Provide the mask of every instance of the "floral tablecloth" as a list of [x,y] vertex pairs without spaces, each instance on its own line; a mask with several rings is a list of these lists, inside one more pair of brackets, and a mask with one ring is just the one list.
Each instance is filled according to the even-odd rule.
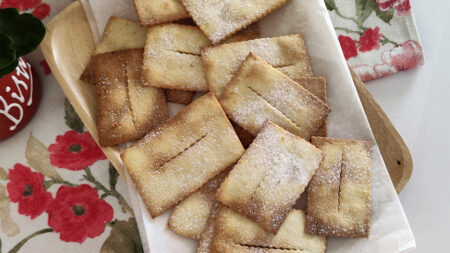
[[[137,227],[130,204],[127,187],[87,131],[60,89],[41,53],[38,49],[27,57],[35,68],[41,80],[43,94],[39,108],[33,120],[16,135],[0,143],[0,252],[143,252]],[[364,81],[385,76],[423,64],[423,53],[412,15],[409,0],[325,0],[346,58]],[[46,22],[72,2],[71,0],[0,0],[0,7],[16,7],[21,11],[30,12]]]

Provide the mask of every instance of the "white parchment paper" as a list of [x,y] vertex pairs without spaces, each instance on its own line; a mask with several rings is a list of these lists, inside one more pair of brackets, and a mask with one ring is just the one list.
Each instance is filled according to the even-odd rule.
[[[376,143],[352,80],[323,0],[292,0],[286,5],[258,22],[264,37],[270,37],[298,33],[303,34],[307,47],[313,71],[316,76],[324,76],[327,80],[328,103],[332,110],[328,118],[328,133],[330,137],[338,138],[367,140]],[[372,147],[373,164],[372,169],[372,190],[370,235],[368,239],[341,239],[329,238],[327,242],[327,252],[331,253],[366,252],[378,252],[382,253],[397,252],[405,252],[415,248],[415,241],[399,200],[381,156],[377,144]],[[154,219],[151,218],[134,185],[127,174],[127,179],[135,213],[145,251],[155,253],[196,252],[197,243],[177,235],[167,227],[167,223],[170,211]],[[82,0],[92,29],[94,34],[94,38],[99,38],[110,16],[117,16],[133,20],[137,20],[132,0]],[[170,103],[169,108],[172,114],[181,108]]]

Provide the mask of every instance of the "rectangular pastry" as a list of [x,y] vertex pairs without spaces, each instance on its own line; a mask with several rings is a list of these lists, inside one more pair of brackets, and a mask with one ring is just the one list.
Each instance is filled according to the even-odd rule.
[[190,17],[189,13],[186,10],[179,0],[134,0],[134,3],[141,25],[145,26],[149,26],[171,22],[183,19]]
[[322,152],[308,142],[272,123],[267,122],[217,191],[216,199],[230,208],[254,221],[263,228],[273,233],[277,232],[281,224],[304,190],[318,167],[322,158]]
[[227,44],[220,45],[206,48],[202,50],[201,54],[209,89],[212,92],[219,98],[223,92],[224,89],[249,53],[252,52],[271,65],[291,78],[297,78],[307,76],[313,76],[308,56],[304,42],[301,35],[295,34],[291,35],[271,38],[264,38]]
[[223,1],[199,0],[181,0],[182,4],[184,5],[194,21],[202,30],[214,44],[218,44],[233,34],[260,19],[271,12],[285,4],[289,0],[251,0],[241,1],[237,0]]
[[341,140],[319,137],[313,137],[311,142],[324,152],[324,158],[319,168],[311,181],[307,191],[307,211],[306,232],[324,236],[345,237],[368,237],[369,233],[370,213],[371,159],[370,149],[371,143],[365,141],[347,140]]
[[91,81],[96,84],[97,96],[97,118],[98,132],[100,145],[105,146],[115,145],[140,138],[160,124],[168,118],[168,113],[164,94],[162,90],[151,87],[142,87],[140,76],[143,49],[131,49],[95,55],[91,59],[92,72]]
[[213,94],[209,93],[193,102],[172,118],[127,149],[121,156],[123,161],[138,189],[152,217],[156,217],[177,204],[192,193],[196,191],[213,178],[237,161],[244,151],[244,150],[230,123],[217,100]]
[[174,24],[165,24],[148,28],[143,62],[142,73],[145,85],[161,88],[192,91],[208,91],[207,85],[200,56],[200,48],[211,44],[198,27],[188,25]]
[[211,253],[260,252],[275,253],[294,252],[321,253],[325,252],[326,246],[326,238],[319,236],[307,234],[304,230],[305,226],[305,216],[303,211],[294,209],[290,211],[276,235],[269,232],[265,231],[255,223],[242,216],[230,209],[224,206],[220,206],[216,219],[214,234],[211,245]]
[[251,134],[255,136],[268,119],[287,130],[307,140],[319,130],[330,111],[327,105],[311,93],[254,54],[250,53],[233,77],[223,93],[219,100],[225,112],[232,120]]

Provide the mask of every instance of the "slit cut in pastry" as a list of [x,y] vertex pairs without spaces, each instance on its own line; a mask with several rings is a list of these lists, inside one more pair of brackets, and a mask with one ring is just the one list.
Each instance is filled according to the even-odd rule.
[[[326,91],[326,79],[323,77],[305,77],[299,78],[292,79],[317,97],[325,103],[327,102]],[[232,124],[244,148],[248,148],[254,138],[254,136],[244,129],[237,124],[232,121]],[[327,124],[326,119],[323,124],[315,135],[316,136],[320,136],[327,137]]]
[[327,105],[311,93],[302,87],[297,83],[265,62],[253,53],[250,53],[241,66],[235,74],[219,100],[225,112],[232,120],[251,134],[255,136],[268,119],[287,130],[307,140],[319,130],[330,111]]
[[208,219],[215,203],[216,202],[214,196],[217,189],[228,174],[229,170],[225,170],[202,187],[197,191],[193,193],[174,208],[169,218],[169,227],[179,235],[190,238],[194,240],[199,240],[202,232],[205,228]]
[[189,13],[186,10],[179,0],[134,0],[134,3],[140,23],[144,26],[151,26],[159,24],[167,23],[183,19],[190,17]]
[[209,47],[202,50],[202,60],[209,89],[212,92],[219,98],[237,70],[250,52],[252,52],[271,65],[291,78],[297,78],[309,76],[313,76],[308,56],[304,42],[300,34],[270,38],[264,38]]
[[124,163],[139,191],[152,217],[156,217],[177,204],[192,193],[198,190],[206,183],[237,161],[244,151],[242,146],[231,125],[217,100],[213,94],[209,93],[193,102],[172,118],[127,149],[121,156]]
[[371,158],[370,151],[371,143],[366,141],[346,140],[341,140],[319,137],[313,137],[311,142],[324,152],[324,158],[319,168],[310,183],[307,192],[307,211],[306,232],[323,236],[346,237],[368,237],[369,233],[370,217],[370,210]]
[[97,96],[97,120],[99,140],[101,146],[109,146],[118,144],[141,138],[147,133],[163,122],[168,118],[168,113],[164,94],[163,90],[150,87],[143,87],[141,84],[140,73],[143,49],[130,49],[95,55],[91,57],[92,74],[90,81],[96,84]]
[[[114,16],[109,19],[104,32],[94,51],[94,55],[99,54],[116,51],[130,49],[144,49],[145,44],[147,29],[136,22]],[[194,95],[193,92],[178,90],[170,90],[170,92],[166,92],[166,97],[168,102],[187,104],[191,102]],[[90,63],[86,68],[81,77],[82,80],[92,84],[93,72],[93,68]]]
[[315,172],[318,168],[322,157],[322,152],[308,142],[272,123],[267,122],[255,139],[221,185],[216,194],[216,199],[230,208],[254,221],[266,230],[276,233],[287,215],[293,207]]
[[211,245],[211,253],[252,252],[283,253],[321,253],[325,252],[326,246],[326,238],[314,235],[306,234],[304,230],[305,224],[305,216],[303,211],[294,209],[290,211],[276,235],[263,230],[260,226],[228,208],[222,205],[219,209],[216,219],[214,234]]
[[200,0],[180,0],[191,16],[194,21],[207,36],[211,40],[213,44],[217,44],[256,21],[285,4],[289,0],[250,0],[242,1],[238,0],[222,1]]

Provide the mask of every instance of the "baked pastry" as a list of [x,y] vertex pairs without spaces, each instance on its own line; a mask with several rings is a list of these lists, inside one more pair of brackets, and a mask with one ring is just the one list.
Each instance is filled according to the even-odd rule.
[[221,96],[219,101],[227,115],[236,123],[250,133],[255,136],[268,119],[287,130],[307,140],[319,130],[330,111],[327,105],[311,93],[254,54],[250,53],[233,77]]
[[101,146],[110,146],[138,139],[163,122],[168,118],[168,113],[164,94],[162,90],[149,87],[143,87],[141,84],[140,74],[143,49],[130,49],[95,55],[91,57],[92,75],[89,80],[96,85],[97,97],[97,120],[99,141]]
[[[326,104],[327,99],[326,94],[326,79],[322,77],[305,77],[299,78],[292,79],[310,92],[316,96]],[[231,121],[232,125],[242,144],[246,149],[250,145],[254,138],[254,136],[244,129],[237,124]],[[323,124],[319,129],[315,136],[321,136],[326,137],[327,133],[327,125],[325,120]]]
[[215,225],[219,207],[220,207],[220,203],[216,201],[215,201],[211,210],[211,211],[204,228],[201,234],[200,233],[199,246],[197,250],[197,253],[210,253],[211,249],[211,245],[214,234]]
[[127,19],[112,16],[108,21],[102,36],[97,44],[93,54],[98,54],[121,50],[138,48],[143,49],[145,44],[146,34],[146,29],[140,26],[139,23],[131,21]]
[[322,157],[322,152],[308,142],[272,123],[267,122],[217,191],[216,198],[223,204],[254,221],[266,230],[276,233],[287,215],[293,207],[315,172],[318,168]]
[[202,187],[184,200],[174,208],[169,218],[169,227],[179,235],[190,238],[194,240],[199,240],[202,232],[205,228],[208,219],[215,203],[216,202],[214,196],[217,189],[228,174],[229,170],[225,170]]
[[182,4],[184,5],[194,21],[202,30],[214,44],[218,44],[233,34],[260,19],[271,12],[285,4],[288,0],[257,0],[237,1],[235,0],[227,1],[193,0],[181,0]]
[[370,174],[371,166],[370,143],[365,141],[347,140],[341,140],[319,137],[312,137],[312,143],[322,150],[325,155],[320,167],[311,181],[307,191],[307,211],[306,232],[325,236],[344,237],[368,237],[369,233],[370,213],[370,188],[371,180]]
[[[327,88],[326,83],[326,79],[323,77],[302,77],[300,78],[294,78],[293,80],[299,84],[304,88],[313,94],[322,101],[326,104],[327,104],[327,95],[326,90]],[[312,135],[317,136],[326,137],[327,135],[327,120],[325,119],[322,125],[317,132]]]
[[200,56],[200,48],[211,44],[198,27],[178,24],[165,24],[148,28],[142,71],[145,85],[161,88],[194,91],[208,91],[207,85]]
[[134,0],[134,3],[141,25],[145,26],[149,26],[166,23],[172,22],[190,17],[189,13],[186,10],[182,4],[177,0]]
[[195,94],[195,92],[179,90],[176,90],[166,89],[165,92],[166,97],[168,101],[169,102],[187,105],[191,103]]
[[211,245],[211,253],[248,252],[261,252],[274,253],[297,252],[320,253],[325,252],[326,246],[326,238],[314,235],[306,234],[304,230],[305,224],[305,216],[303,211],[294,209],[290,211],[276,235],[269,232],[265,231],[255,223],[242,216],[230,209],[222,205],[219,209],[216,219],[214,234]]
[[292,35],[270,38],[264,38],[221,45],[206,48],[202,50],[202,60],[209,89],[212,92],[219,98],[244,59],[252,52],[271,65],[291,78],[296,78],[308,76],[313,76],[305,45],[301,35],[296,34]]
[[172,118],[127,149],[121,156],[124,163],[139,191],[152,217],[156,217],[177,204],[185,198],[200,188],[206,183],[237,161],[244,151],[242,146],[232,127],[214,95],[209,93],[193,102]]

